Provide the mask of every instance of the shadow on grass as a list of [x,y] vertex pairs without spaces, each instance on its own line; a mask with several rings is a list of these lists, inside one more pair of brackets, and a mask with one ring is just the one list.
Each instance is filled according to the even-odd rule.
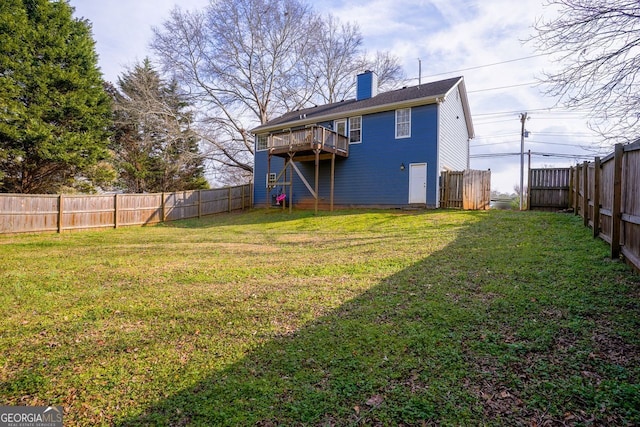
[[573,217],[498,213],[486,216],[461,231],[457,239],[445,249],[382,281],[375,287],[290,335],[274,337],[234,364],[205,378],[190,388],[164,398],[137,417],[121,420],[118,425],[323,425],[518,424],[620,424],[640,422],[638,335],[640,309],[637,303],[638,281],[623,265],[606,260],[607,248],[591,238]]

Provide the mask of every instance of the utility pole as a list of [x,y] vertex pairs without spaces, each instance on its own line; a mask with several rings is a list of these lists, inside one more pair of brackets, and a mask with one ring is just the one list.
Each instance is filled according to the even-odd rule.
[[525,112],[520,114],[521,128],[521,141],[520,164],[520,192],[519,209],[523,211],[524,184],[524,149],[525,127],[525,123],[528,118],[528,114],[529,113]]

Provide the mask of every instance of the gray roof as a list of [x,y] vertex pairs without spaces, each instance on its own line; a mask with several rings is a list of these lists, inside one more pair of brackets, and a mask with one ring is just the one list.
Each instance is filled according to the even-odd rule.
[[405,105],[409,106],[430,104],[443,100],[453,88],[459,85],[463,101],[470,136],[473,137],[473,132],[464,83],[462,76],[438,81],[381,93],[371,98],[360,100],[352,99],[330,104],[297,110],[285,114],[253,129],[252,133],[268,132],[296,126],[302,126],[349,116],[355,113],[364,114],[401,108]]

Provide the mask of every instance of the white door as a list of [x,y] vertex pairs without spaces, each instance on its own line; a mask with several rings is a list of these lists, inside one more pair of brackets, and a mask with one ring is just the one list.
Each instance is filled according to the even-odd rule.
[[409,164],[409,204],[426,204],[427,163],[416,163],[414,164]]

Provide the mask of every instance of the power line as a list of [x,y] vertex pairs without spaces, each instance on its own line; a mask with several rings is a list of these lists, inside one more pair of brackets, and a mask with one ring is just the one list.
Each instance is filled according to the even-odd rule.
[[[536,152],[531,152],[531,155],[546,157],[568,158],[575,159],[591,159],[594,157],[590,155],[585,155],[565,153],[558,153]],[[520,151],[515,153],[482,153],[478,154],[470,155],[470,158],[484,158],[499,157],[516,156],[520,156]]]
[[530,56],[512,59],[499,62],[481,65],[452,71],[439,73],[425,76],[425,78],[435,77],[447,74],[457,73],[472,70],[489,67],[499,65],[530,59],[548,55],[546,54],[537,54]]
[[477,134],[473,141],[482,140],[480,139],[494,138],[508,136],[520,135],[516,132],[505,132],[507,133],[503,133],[493,134],[489,136],[478,135]]
[[529,82],[527,83],[517,84],[506,86],[492,88],[480,89],[471,91],[467,91],[468,94],[473,93],[490,91],[497,90],[512,88],[516,87],[529,86],[530,86],[537,83],[535,82]]
[[514,120],[512,119],[508,119],[504,120],[499,120],[486,122],[482,122],[478,123],[479,122],[474,122],[474,125],[484,125],[488,124],[501,123],[511,122]]
[[471,158],[482,158],[497,157],[518,156],[521,154],[517,152],[515,153],[481,153],[468,156]]
[[[574,144],[557,142],[549,141],[541,141],[529,140],[528,138],[526,142],[536,144],[543,144],[554,145],[565,146],[580,147],[584,147],[585,144],[580,144],[578,143]],[[513,140],[487,143],[485,144],[474,144],[470,146],[471,148],[487,146],[506,144],[514,144],[519,141]]]
[[[546,107],[544,108],[530,109],[526,109],[527,111],[544,113],[546,112],[554,114],[587,114],[590,112],[587,110],[576,110],[566,109],[559,107]],[[520,113],[520,110],[515,110],[513,111],[505,111],[485,113],[477,113],[473,115],[476,117],[480,116],[499,115],[516,115]]]
[[531,132],[529,133],[542,136],[561,137],[565,137],[580,138],[584,137],[591,138],[597,137],[598,135],[594,133],[592,134],[588,133],[572,132]]

